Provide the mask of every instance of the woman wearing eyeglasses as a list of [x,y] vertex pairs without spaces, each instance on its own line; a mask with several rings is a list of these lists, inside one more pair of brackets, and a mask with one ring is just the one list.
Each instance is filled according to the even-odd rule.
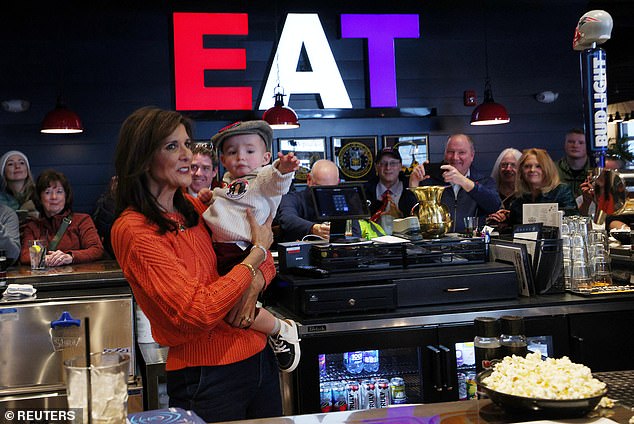
[[569,186],[560,182],[556,166],[547,152],[542,149],[533,148],[524,150],[518,164],[518,170],[519,176],[516,183],[516,197],[511,203],[508,221],[511,225],[523,223],[523,205],[533,203],[558,203],[558,210],[563,210],[565,215],[573,215],[578,213],[577,205]]
[[502,151],[496,160],[491,173],[491,177],[496,181],[499,196],[502,201],[502,209],[508,209],[514,197],[516,180],[518,172],[518,162],[522,154],[519,150],[512,148],[507,148]]

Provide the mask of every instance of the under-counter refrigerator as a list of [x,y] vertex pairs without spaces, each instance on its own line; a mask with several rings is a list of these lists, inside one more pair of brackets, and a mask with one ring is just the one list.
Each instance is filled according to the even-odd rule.
[[[473,347],[475,332],[472,320],[435,325],[410,325],[413,321],[403,318],[384,318],[372,320],[310,324],[301,327],[301,339],[302,358],[294,376],[295,412],[299,414],[380,407],[388,403],[429,403],[473,398],[475,394],[475,357]],[[542,352],[542,355],[559,357],[569,353],[567,320],[562,316],[547,317],[533,317],[525,319],[526,333],[529,339],[529,349]]]

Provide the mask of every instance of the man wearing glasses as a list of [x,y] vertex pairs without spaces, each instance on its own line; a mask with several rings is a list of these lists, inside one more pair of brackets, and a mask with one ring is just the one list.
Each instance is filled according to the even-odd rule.
[[[367,199],[370,201],[370,209],[373,215],[382,210],[392,214],[400,215],[394,217],[406,217],[411,215],[411,209],[417,202],[415,195],[409,190],[407,190],[408,182],[402,173],[402,159],[397,149],[386,147],[381,150],[376,157],[375,162],[377,177],[367,182],[364,187]],[[398,211],[391,211],[392,205],[396,205]]]

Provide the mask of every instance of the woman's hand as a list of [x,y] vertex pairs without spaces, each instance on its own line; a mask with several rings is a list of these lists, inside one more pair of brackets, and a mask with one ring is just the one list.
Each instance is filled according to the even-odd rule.
[[510,211],[505,209],[501,209],[487,216],[487,222],[493,222],[500,223],[504,222],[508,219],[510,215]]
[[268,250],[273,242],[273,236],[271,224],[272,224],[273,216],[271,215],[266,221],[263,225],[258,225],[253,212],[251,209],[247,209],[247,219],[249,223],[251,231],[251,241],[254,246],[262,246]]
[[242,296],[225,317],[225,321],[232,326],[238,328],[249,328],[255,318],[256,303],[260,292],[264,289],[265,282],[261,272],[256,272],[256,275],[251,284],[243,294]]
[[72,263],[73,259],[72,255],[63,252],[59,250],[56,250],[51,252],[47,252],[45,258],[45,262],[47,266],[53,267],[58,266],[67,265]]

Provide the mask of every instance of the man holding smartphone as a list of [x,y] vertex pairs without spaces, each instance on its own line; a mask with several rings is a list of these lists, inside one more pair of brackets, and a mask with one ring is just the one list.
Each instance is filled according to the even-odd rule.
[[483,225],[486,216],[500,209],[501,203],[494,180],[487,176],[470,169],[475,156],[475,148],[472,140],[467,134],[452,134],[448,139],[445,147],[444,164],[440,165],[438,173],[434,172],[434,165],[428,166],[432,172],[427,174],[425,164],[418,165],[411,173],[409,183],[410,188],[420,185],[450,185],[452,189],[447,188],[442,195],[441,202],[448,207],[453,221],[452,232],[464,232],[464,218],[475,216],[480,218],[478,225]]

